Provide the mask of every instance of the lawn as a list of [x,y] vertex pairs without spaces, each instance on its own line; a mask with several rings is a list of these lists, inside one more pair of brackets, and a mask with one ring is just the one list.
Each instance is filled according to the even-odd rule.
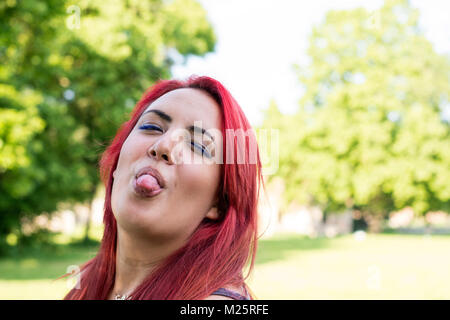
[[304,239],[294,236],[286,236],[261,242],[258,262],[254,273],[250,277],[249,283],[259,299],[450,299],[450,236],[432,236],[383,234],[368,234],[364,240],[358,240],[352,234],[331,239]]
[[[294,235],[280,235],[270,239],[260,240],[258,254],[255,268],[247,282],[259,299],[450,299],[450,274],[450,236],[431,236],[380,234],[368,234],[364,240],[358,240],[352,234],[330,239],[326,238],[312,239]],[[74,282],[65,280],[52,281],[66,272],[69,266],[79,264],[94,256],[97,249],[96,245],[86,246],[60,245],[52,250],[32,251],[15,258],[11,257],[0,259],[0,299],[61,299]]]

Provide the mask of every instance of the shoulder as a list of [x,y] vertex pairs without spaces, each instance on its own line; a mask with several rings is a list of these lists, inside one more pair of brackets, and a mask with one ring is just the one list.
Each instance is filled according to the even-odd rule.
[[[239,299],[239,295],[244,297],[248,295],[246,291],[243,287],[225,286],[216,291],[212,294],[203,300],[235,300]],[[214,294],[214,293],[218,293],[219,294]]]
[[205,300],[234,300],[233,298],[225,296],[220,295],[216,295],[214,294],[212,295],[211,295],[204,299]]

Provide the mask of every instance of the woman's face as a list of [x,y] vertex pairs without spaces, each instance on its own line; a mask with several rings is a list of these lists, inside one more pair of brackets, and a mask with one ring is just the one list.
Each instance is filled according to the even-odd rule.
[[[147,107],[124,143],[119,156],[117,167],[113,174],[114,178],[111,203],[113,212],[119,227],[138,236],[148,237],[154,240],[186,240],[204,218],[217,219],[216,197],[220,180],[220,162],[213,162],[214,156],[222,152],[221,123],[221,111],[216,101],[205,92],[198,89],[185,88],[172,91],[160,97]],[[148,165],[160,172],[165,182],[161,192],[152,197],[144,196],[135,189],[137,172]],[[201,128],[205,129],[206,133],[201,134]],[[191,126],[201,127],[193,130]],[[209,137],[208,132],[212,135],[213,139]],[[156,182],[151,177],[149,181]],[[202,148],[208,151],[203,152]]]

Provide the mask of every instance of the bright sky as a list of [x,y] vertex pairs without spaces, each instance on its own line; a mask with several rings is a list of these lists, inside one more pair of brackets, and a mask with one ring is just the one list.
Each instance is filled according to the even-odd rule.
[[[271,99],[274,99],[283,113],[293,113],[297,107],[298,101],[303,93],[292,64],[306,62],[306,50],[308,43],[308,38],[313,26],[319,24],[325,16],[326,12],[332,9],[350,9],[363,6],[368,10],[374,10],[382,6],[383,0],[316,0],[312,1],[300,0],[199,0],[206,10],[217,35],[216,51],[207,55],[203,58],[190,57],[185,65],[177,65],[172,68],[174,78],[184,78],[192,74],[207,75],[218,80],[227,87],[240,104],[252,125],[257,125],[262,119],[261,110],[267,108]],[[450,53],[450,0],[411,0],[412,5],[420,10],[420,25],[438,53]]]

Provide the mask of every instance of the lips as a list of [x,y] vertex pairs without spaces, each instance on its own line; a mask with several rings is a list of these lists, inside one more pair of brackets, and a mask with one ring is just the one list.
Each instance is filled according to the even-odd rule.
[[147,175],[145,174],[152,176],[156,179],[158,183],[161,188],[165,188],[165,181],[163,177],[159,172],[159,171],[150,166],[146,166],[146,167],[140,169],[137,173],[135,177],[137,179],[143,175]]
[[141,196],[148,197],[152,197],[162,192],[165,186],[165,182],[163,177],[157,170],[153,168],[148,166],[143,168],[139,170],[135,177],[133,181],[133,186],[136,193]]

